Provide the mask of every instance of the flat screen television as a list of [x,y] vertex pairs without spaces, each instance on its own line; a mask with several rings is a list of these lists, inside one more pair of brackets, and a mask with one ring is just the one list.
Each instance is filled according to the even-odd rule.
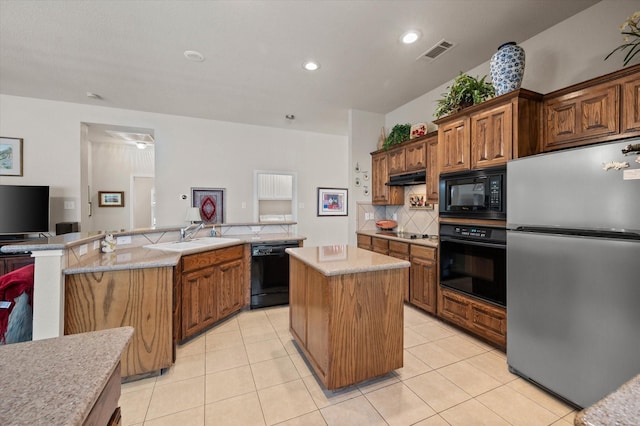
[[49,232],[49,186],[0,185],[0,235],[7,235],[24,234],[45,232]]

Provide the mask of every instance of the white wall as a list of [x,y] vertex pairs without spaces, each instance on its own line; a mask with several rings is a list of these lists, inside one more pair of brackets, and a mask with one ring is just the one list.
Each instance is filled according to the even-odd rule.
[[[0,184],[50,184],[52,196],[76,201],[75,221],[80,218],[80,143],[82,122],[98,123],[155,129],[157,215],[158,225],[183,225],[185,210],[190,203],[179,199],[180,194],[189,194],[191,187],[226,187],[226,221],[232,223],[251,222],[253,217],[253,170],[293,171],[298,174],[298,233],[307,237],[306,245],[348,243],[348,217],[316,217],[316,187],[349,187],[348,137],[239,124],[144,112],[11,96],[0,94],[0,132],[3,136],[24,138],[24,177],[0,177]],[[244,210],[241,202],[247,202]]]
[[[356,110],[349,110],[349,141],[351,157],[349,175],[350,179],[349,188],[349,244],[356,245],[357,219],[357,202],[371,202],[371,158],[370,153],[377,150],[378,139],[384,125],[384,115]],[[361,184],[360,188],[355,186],[355,178],[360,178]],[[364,178],[365,172],[369,175],[369,180],[365,181]],[[354,171],[357,163],[360,168],[360,172]],[[366,186],[369,191],[369,195],[363,194]]]
[[[514,40],[524,48],[526,56],[525,72],[522,87],[543,94],[623,68],[623,54],[617,53],[604,62],[604,58],[624,41],[620,33],[620,25],[631,15],[640,8],[640,0],[604,0],[547,30],[525,41]],[[390,128],[397,123],[434,121],[433,114],[436,104],[451,82],[447,82],[443,85],[400,107],[385,116],[385,127]],[[487,61],[479,66],[464,72],[473,76],[489,75],[489,57]],[[640,58],[639,54],[633,63],[638,63]]]

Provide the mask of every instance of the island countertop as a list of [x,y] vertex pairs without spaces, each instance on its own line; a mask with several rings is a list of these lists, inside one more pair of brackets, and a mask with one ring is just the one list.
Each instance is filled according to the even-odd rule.
[[55,338],[0,346],[0,370],[2,377],[2,395],[0,399],[0,425],[33,424],[62,425],[79,425],[86,419],[101,393],[105,385],[120,361],[122,354],[133,334],[133,327],[123,327],[114,329],[71,335]]
[[340,275],[354,273],[375,271],[410,267],[410,262],[365,250],[353,246],[343,245],[327,245],[329,246],[291,248],[287,248],[286,252],[296,258],[327,276]]

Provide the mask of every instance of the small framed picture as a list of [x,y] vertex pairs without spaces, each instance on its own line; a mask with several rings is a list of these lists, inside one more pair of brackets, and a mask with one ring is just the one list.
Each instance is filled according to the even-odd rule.
[[192,207],[195,207],[199,208],[200,216],[205,224],[220,224],[224,223],[224,204],[225,188],[191,188],[192,196]]
[[99,207],[124,207],[124,191],[98,191],[99,201]]
[[348,214],[347,208],[348,204],[348,190],[340,188],[318,188],[318,209],[317,216],[347,216]]
[[23,176],[23,138],[16,138],[0,137],[0,176]]

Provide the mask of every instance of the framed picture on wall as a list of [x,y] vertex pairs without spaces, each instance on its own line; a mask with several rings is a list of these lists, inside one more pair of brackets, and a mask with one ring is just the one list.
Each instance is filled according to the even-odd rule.
[[348,214],[347,210],[348,202],[348,190],[341,188],[318,188],[318,209],[317,216],[347,216]]
[[224,223],[224,204],[225,188],[191,188],[192,196],[192,207],[196,207],[199,209],[200,215],[204,223],[211,224],[219,224]]
[[17,138],[0,137],[0,176],[23,176],[23,139]]
[[99,207],[124,207],[124,191],[98,191],[99,201]]

